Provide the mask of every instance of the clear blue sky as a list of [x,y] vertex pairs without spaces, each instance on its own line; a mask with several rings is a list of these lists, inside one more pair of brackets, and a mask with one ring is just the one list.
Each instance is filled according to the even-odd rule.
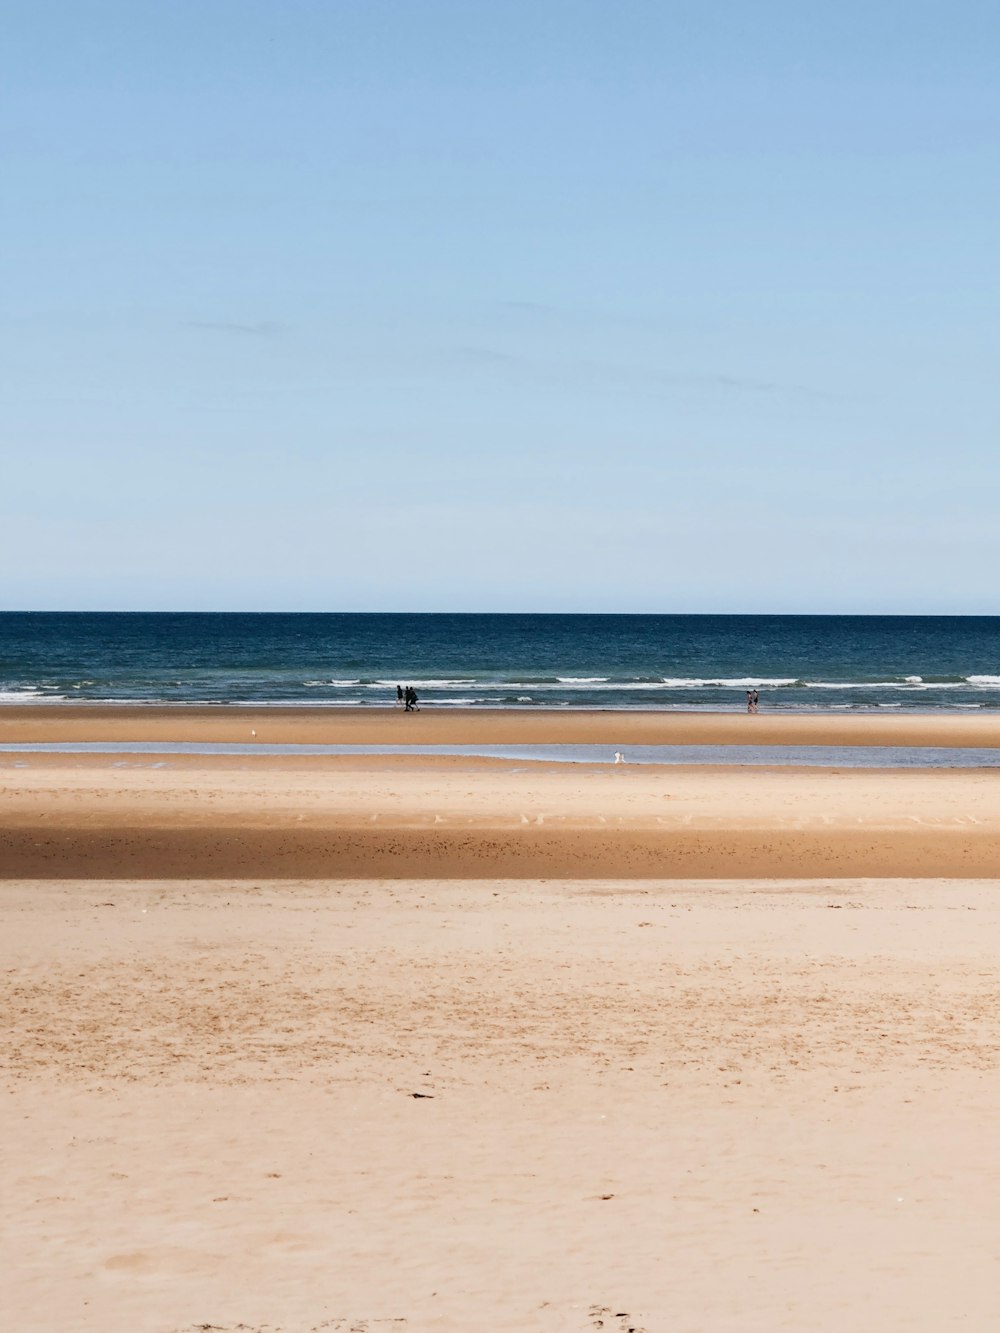
[[0,290],[0,606],[6,608],[1000,612],[998,313],[1000,309],[1000,8],[994,3],[846,0],[839,3],[438,0],[14,0],[4,5],[0,71],[3,245]]

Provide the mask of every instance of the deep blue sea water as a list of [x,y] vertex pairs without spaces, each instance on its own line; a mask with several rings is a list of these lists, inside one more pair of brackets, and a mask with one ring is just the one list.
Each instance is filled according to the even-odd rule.
[[0,613],[0,702],[95,701],[255,703],[382,707],[395,701],[395,684],[413,684],[423,705],[515,708],[554,707],[743,710],[748,687],[760,690],[762,709],[800,710],[893,709],[979,709],[1000,707],[1000,617],[931,617],[468,614]]

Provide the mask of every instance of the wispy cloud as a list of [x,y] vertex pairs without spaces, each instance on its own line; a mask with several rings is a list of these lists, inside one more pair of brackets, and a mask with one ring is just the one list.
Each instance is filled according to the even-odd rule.
[[505,320],[526,325],[557,325],[579,329],[648,329],[656,326],[658,321],[652,314],[583,306],[573,306],[537,301],[508,299],[487,307],[487,313]]
[[696,387],[715,388],[737,392],[766,393],[791,392],[802,392],[797,386],[793,386],[741,377],[721,372],[698,372],[668,373],[660,375],[653,374],[651,378],[669,387]]
[[460,360],[482,363],[486,365],[511,366],[524,366],[524,358],[501,350],[475,345],[465,345],[454,348],[452,354]]
[[596,388],[653,392],[689,390],[738,394],[803,396],[828,398],[837,396],[825,390],[796,384],[745,377],[725,371],[671,370],[637,362],[628,364],[601,358],[552,358],[519,354],[482,345],[462,345],[445,354],[447,358],[524,380],[553,384],[581,384]]
[[191,320],[185,322],[184,327],[200,331],[243,337],[272,338],[282,334],[285,326],[273,321],[261,321],[250,323],[219,320]]

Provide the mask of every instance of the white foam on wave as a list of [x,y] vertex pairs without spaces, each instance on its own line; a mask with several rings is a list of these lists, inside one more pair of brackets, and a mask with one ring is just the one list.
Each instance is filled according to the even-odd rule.
[[470,706],[492,703],[502,704],[503,700],[499,698],[495,699],[482,698],[457,697],[459,698],[449,698],[434,701],[434,708]]
[[916,678],[906,678],[906,681],[881,681],[859,682],[835,681],[811,681],[803,682],[805,688],[810,689],[839,690],[870,690],[874,689],[920,691],[961,689],[966,687],[963,682],[949,682],[939,683],[927,682],[915,683]]
[[[614,681],[608,678],[601,681],[568,683],[566,679],[560,678],[559,683],[549,681],[535,682],[507,682],[503,687],[511,690],[530,689],[534,694],[550,692],[582,693],[595,692],[609,693],[662,691],[685,689],[694,690],[708,688],[776,688],[799,685],[798,681],[792,678],[770,679],[753,677],[728,679],[676,678],[664,678],[642,681]],[[501,687],[496,683],[491,683],[494,688]]]
[[557,677],[553,680],[538,681],[462,678],[429,678],[365,681],[346,679],[306,680],[302,685],[311,688],[362,689],[368,691],[394,690],[397,683],[405,683],[419,689],[449,691],[477,687],[490,690],[530,690],[533,696],[553,692],[632,692],[678,690],[693,691],[705,689],[779,689],[792,688],[835,691],[890,690],[911,692],[960,690],[969,688],[1000,689],[1000,675],[971,675],[960,681],[927,681],[920,675],[909,675],[895,680],[868,681],[806,680],[793,677],[664,677],[648,680],[614,680],[608,677]]
[[0,690],[0,703],[40,703],[66,701],[67,695],[45,693],[33,687],[17,690]]
[[[617,680],[607,677],[557,677],[553,680],[538,681],[462,678],[400,678],[400,681],[383,679],[368,681],[342,679],[306,680],[302,685],[313,688],[359,689],[378,692],[395,690],[396,683],[405,683],[419,689],[447,691],[475,688],[513,692],[529,690],[532,697],[554,692],[579,693],[601,692],[690,691],[709,689],[783,689],[792,688],[814,690],[899,690],[904,691],[959,690],[970,686],[982,688],[1000,688],[1000,676],[971,676],[960,682],[928,682],[918,675],[885,681],[810,681],[792,677],[744,677],[664,677],[647,680]],[[529,697],[519,697],[519,701],[530,701]]]
[[566,678],[555,681],[519,681],[495,682],[493,687],[511,690],[521,690],[528,689],[536,693],[552,692],[569,693],[582,693],[655,689],[660,687],[658,682],[612,682],[608,679],[588,681],[579,680],[571,684]]
[[662,678],[661,684],[670,688],[704,688],[708,687],[723,688],[778,688],[798,685],[798,678],[776,678],[742,677],[740,678]]
[[412,678],[401,677],[400,681],[383,679],[365,682],[344,680],[306,681],[307,686],[353,687],[373,691],[394,690],[397,683],[405,683],[417,688],[441,690],[467,690],[471,687],[493,690],[519,691],[530,690],[533,695],[554,692],[580,693],[597,692],[631,692],[713,688],[778,688],[802,685],[796,678],[771,678],[751,677],[729,678],[669,678],[617,681],[607,677],[557,677],[553,680],[535,681],[463,678]]
[[380,680],[367,684],[364,688],[395,689],[398,682],[415,688],[436,689],[449,689],[456,688],[467,689],[480,683],[473,678],[439,678],[417,679],[402,677],[399,681]]

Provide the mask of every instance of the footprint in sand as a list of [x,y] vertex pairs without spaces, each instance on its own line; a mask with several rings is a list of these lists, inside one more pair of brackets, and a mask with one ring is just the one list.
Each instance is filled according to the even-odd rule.
[[608,1333],[646,1333],[645,1329],[635,1322],[630,1314],[624,1311],[615,1311],[610,1307],[592,1305],[588,1310],[591,1328],[598,1330],[608,1330]]

